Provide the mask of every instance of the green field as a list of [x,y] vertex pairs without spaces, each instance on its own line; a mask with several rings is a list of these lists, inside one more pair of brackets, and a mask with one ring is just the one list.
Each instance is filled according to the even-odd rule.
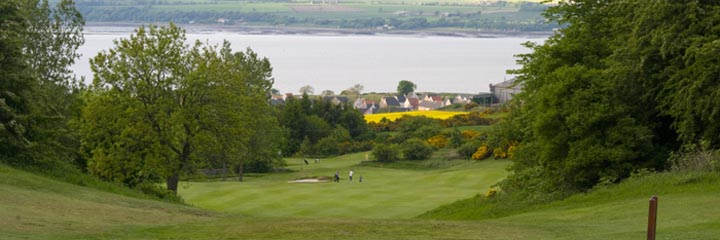
[[[508,161],[495,160],[479,162],[467,161],[447,169],[427,170],[414,170],[390,168],[375,166],[355,166],[365,159],[367,152],[328,159],[321,159],[319,164],[315,164],[313,159],[308,159],[311,164],[305,165],[302,159],[288,159],[289,168],[296,171],[289,173],[279,173],[247,177],[244,182],[231,181],[219,182],[197,182],[185,183],[178,193],[189,203],[204,208],[256,217],[327,217],[350,218],[411,218],[444,204],[448,204],[458,199],[468,198],[485,191],[492,185],[504,177]],[[341,183],[287,183],[292,180],[306,177],[323,176],[331,177],[336,171],[340,171]],[[348,172],[352,168],[356,174],[352,183],[348,179]],[[358,182],[359,176],[363,176],[364,182]]]
[[394,0],[386,1],[289,1],[285,2],[267,1],[230,0],[208,1],[181,0],[175,1],[126,0],[113,1],[89,2],[79,1],[77,5],[88,22],[173,22],[183,24],[196,24],[250,26],[310,27],[332,29],[357,29],[385,31],[430,29],[447,31],[483,29],[489,31],[549,31],[553,28],[545,23],[540,13],[545,6],[528,6],[530,1],[479,2],[462,0],[420,1],[415,0],[407,1]]
[[[659,194],[658,239],[717,239],[720,234],[720,177],[716,173],[698,174],[655,174],[630,180],[620,185],[601,188],[590,193],[577,195],[565,200],[543,205],[519,208],[497,217],[482,217],[481,198],[471,198],[446,205],[414,219],[418,214],[449,202],[484,192],[486,182],[493,182],[490,174],[506,166],[506,162],[496,160],[459,164],[437,169],[404,169],[385,167],[353,166],[355,170],[367,179],[362,183],[348,183],[344,173],[342,183],[318,183],[306,184],[286,183],[290,179],[314,175],[331,175],[335,169],[349,168],[364,158],[363,153],[331,159],[323,159],[320,164],[307,166],[298,159],[290,159],[290,168],[303,171],[249,177],[244,183],[218,182],[186,183],[181,192],[194,207],[131,197],[62,182],[0,165],[0,239],[644,239],[647,217],[647,201],[651,194]],[[317,205],[307,201],[321,201]],[[435,194],[451,194],[442,197]]]

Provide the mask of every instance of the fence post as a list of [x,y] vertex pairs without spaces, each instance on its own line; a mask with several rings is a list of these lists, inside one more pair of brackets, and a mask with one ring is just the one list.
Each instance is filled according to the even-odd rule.
[[658,199],[656,195],[654,195],[650,198],[649,203],[649,209],[648,222],[647,239],[650,240],[655,240],[657,212]]

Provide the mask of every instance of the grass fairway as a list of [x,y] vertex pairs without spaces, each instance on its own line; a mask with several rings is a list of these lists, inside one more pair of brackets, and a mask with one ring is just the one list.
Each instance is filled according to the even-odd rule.
[[[279,211],[272,208],[284,208],[285,201],[267,198],[273,203],[267,209],[248,210],[249,214],[241,207],[224,214],[216,211],[118,195],[91,188],[68,184],[10,168],[0,164],[0,239],[443,239],[643,239],[645,235],[648,198],[653,194],[659,194],[658,239],[717,239],[720,234],[720,176],[716,173],[694,174],[657,174],[630,180],[619,185],[602,188],[586,194],[579,194],[564,200],[511,212],[496,218],[481,218],[477,199],[466,199],[440,208],[425,215],[420,219],[397,219],[414,215],[401,207],[378,205],[343,211],[343,205],[351,206],[351,199],[340,197],[330,203],[339,209],[325,212],[325,205],[313,209],[299,205],[293,206],[318,214],[305,217],[288,209]],[[380,169],[388,171],[375,173],[379,177],[394,171],[404,171],[409,183],[389,183],[382,187],[398,193],[388,193],[399,197],[397,201],[409,201],[408,208],[420,208],[421,203],[413,202],[413,197],[400,197],[407,189],[411,192],[425,192],[424,188],[416,186],[431,178],[465,178],[465,175],[484,176],[484,171],[505,163],[501,161],[485,161],[464,166],[458,165],[440,170]],[[326,171],[324,170],[350,166],[365,155],[358,154],[327,160],[317,165],[303,166],[298,158],[291,161],[293,168],[304,168],[299,172],[267,175],[250,179],[243,184],[276,190],[277,199],[285,198],[283,191],[294,191],[272,185],[283,183],[288,186],[287,179]],[[345,182],[341,183],[308,184],[303,186],[323,186],[334,190],[331,195],[370,191]],[[228,182],[202,184],[215,184],[233,196],[227,199],[239,198]],[[369,176],[378,168],[359,166],[356,170]],[[220,200],[224,194],[215,192],[215,187],[208,186],[205,191]],[[286,217],[260,217],[265,212],[282,212]],[[262,204],[247,202],[226,202],[224,206]],[[199,183],[194,183],[182,191],[201,190]],[[427,193],[434,193],[441,186],[427,186]],[[369,177],[363,184],[372,185],[373,178]],[[394,218],[384,220],[383,211]],[[234,185],[239,189],[247,189],[243,186]],[[428,198],[431,194],[419,194]],[[366,200],[383,201],[379,198]]]
[[[354,218],[411,218],[441,205],[450,203],[458,199],[467,198],[484,191],[506,175],[505,168],[509,165],[508,161],[491,160],[479,162],[471,161],[445,169],[433,170],[412,170],[381,167],[355,166],[365,159],[367,153],[360,153],[322,160],[316,165],[313,159],[308,159],[310,164],[306,165],[302,159],[288,159],[288,165],[296,172],[271,174],[245,178],[244,182],[229,181],[219,182],[199,182],[183,183],[179,192],[188,203],[204,208],[256,217],[309,217],[318,218],[331,217]],[[289,183],[288,181],[300,178],[318,176],[332,176],[336,171],[340,171],[341,179],[340,183]],[[351,168],[355,170],[354,182],[348,181],[348,172]],[[361,183],[357,182],[361,174],[365,180]]]

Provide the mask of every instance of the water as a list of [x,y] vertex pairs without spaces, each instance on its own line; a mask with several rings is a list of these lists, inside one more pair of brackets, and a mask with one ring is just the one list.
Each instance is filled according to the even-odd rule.
[[[442,37],[392,36],[320,36],[298,35],[245,35],[237,33],[218,32],[203,34],[187,34],[187,38],[192,41],[197,39],[215,44],[221,43],[225,39],[229,40],[234,50],[239,51],[249,47],[260,55],[268,58],[273,66],[274,87],[282,92],[297,93],[302,86],[311,85],[317,94],[324,90],[331,90],[337,93],[356,84],[364,85],[364,92],[395,92],[399,80],[409,80],[417,84],[417,92],[443,92],[468,93],[489,92],[489,84],[498,83],[513,76],[506,75],[506,70],[518,68],[514,55],[530,51],[519,44],[528,41],[540,42],[545,39],[513,38],[464,38]],[[86,77],[86,83],[92,82],[92,73],[89,66],[89,58],[94,56],[100,51],[113,47],[112,39],[127,38],[130,33],[126,31],[118,31],[86,32],[86,44],[79,49],[82,56],[74,68],[76,74]]]

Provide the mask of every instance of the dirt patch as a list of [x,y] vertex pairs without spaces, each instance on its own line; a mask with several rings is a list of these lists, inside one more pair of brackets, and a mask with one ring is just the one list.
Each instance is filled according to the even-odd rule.
[[364,11],[363,9],[355,8],[346,6],[334,5],[288,5],[293,11],[298,12],[304,13],[313,12],[359,12]]

